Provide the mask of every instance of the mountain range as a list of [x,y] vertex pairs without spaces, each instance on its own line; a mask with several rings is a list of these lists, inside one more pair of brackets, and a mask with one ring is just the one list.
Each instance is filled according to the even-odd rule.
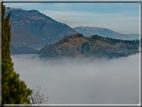
[[[59,22],[44,14],[36,10],[25,10],[18,8],[16,8],[6,7],[5,15],[6,17],[8,13],[11,12],[11,16],[10,20],[11,26],[11,44],[12,48],[11,49],[11,53],[15,54],[22,53],[30,53],[29,50],[29,49],[33,50],[32,53],[42,48],[46,45],[47,46],[50,44],[54,44],[60,40],[65,36],[68,35],[72,35],[76,34],[81,33],[85,36],[88,37],[92,35],[97,34],[104,37],[110,37],[120,39],[138,39],[138,35],[136,34],[127,35],[118,33],[119,32],[115,32],[106,28],[90,27],[75,27],[74,29],[63,23]],[[18,49],[22,49],[26,52],[23,52],[20,50]]]
[[[51,18],[43,14],[36,10],[25,10],[18,8],[16,8],[6,7],[5,16],[6,17],[9,12],[11,12],[11,16],[10,20],[11,26],[11,40],[12,38],[11,44],[13,44],[13,46],[17,47],[25,45],[32,48],[36,48],[35,49],[43,47],[46,43],[51,44],[52,44],[56,42],[60,39],[66,35],[76,34],[77,32],[73,29],[67,25],[63,23],[58,22]],[[22,38],[24,38],[23,41],[22,40],[21,42]],[[25,41],[26,40],[28,41]]]
[[76,30],[78,32],[83,34],[83,35],[88,37],[96,34],[104,37],[109,37],[119,39],[128,40],[139,39],[139,34],[122,34],[111,30],[106,28],[94,27],[87,27],[89,26],[84,27],[80,26],[81,27],[75,27],[74,30]]

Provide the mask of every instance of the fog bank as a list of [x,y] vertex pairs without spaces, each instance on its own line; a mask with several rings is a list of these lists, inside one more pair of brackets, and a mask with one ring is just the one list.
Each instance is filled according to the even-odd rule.
[[139,54],[132,55],[128,57],[119,58],[117,59],[113,59],[109,60],[104,58],[100,59],[84,58],[68,59],[70,58],[56,59],[51,59],[47,60],[39,59],[37,55],[32,54],[30,55],[12,55],[12,60],[14,63],[14,70],[18,73],[20,74],[20,79],[24,81],[26,81],[25,82],[29,88],[36,88],[37,84],[41,86],[41,91],[44,95],[49,97],[48,102],[50,104],[138,104],[139,102]]

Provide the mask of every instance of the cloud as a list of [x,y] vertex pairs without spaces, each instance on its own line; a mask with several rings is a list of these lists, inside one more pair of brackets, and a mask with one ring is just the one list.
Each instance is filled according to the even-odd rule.
[[14,67],[16,72],[20,74],[20,78],[25,81],[25,82],[30,88],[34,88],[38,85],[42,86],[41,87],[41,91],[44,95],[49,97],[48,104],[138,104],[139,102],[139,54],[135,54],[128,57],[119,58],[117,59],[113,59],[109,60],[105,58],[100,59],[86,58],[79,58],[71,59],[67,58],[59,59],[39,59],[36,55],[34,59],[33,56],[35,55],[14,55],[12,56],[12,60],[14,63]]

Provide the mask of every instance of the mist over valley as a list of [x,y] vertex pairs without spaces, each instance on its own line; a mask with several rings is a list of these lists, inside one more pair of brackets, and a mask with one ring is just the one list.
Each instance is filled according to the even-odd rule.
[[125,57],[111,59],[103,58],[98,58],[98,59],[82,57],[78,58],[67,58],[51,59],[53,58],[48,59],[44,59],[39,58],[37,54],[25,54],[21,55],[12,55],[11,57],[14,64],[14,70],[20,74],[20,79],[25,81],[28,87],[36,89],[36,86],[41,86],[41,91],[44,95],[49,97],[48,104],[138,104],[139,102],[139,54],[136,54]]

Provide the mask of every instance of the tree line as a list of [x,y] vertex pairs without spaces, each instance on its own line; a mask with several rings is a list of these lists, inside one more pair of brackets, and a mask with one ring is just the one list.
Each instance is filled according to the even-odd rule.
[[94,35],[91,37],[95,40],[99,40],[110,41],[116,43],[123,43],[130,44],[139,43],[139,40],[138,39],[132,40],[125,40],[112,38],[108,37],[103,37],[98,35]]

